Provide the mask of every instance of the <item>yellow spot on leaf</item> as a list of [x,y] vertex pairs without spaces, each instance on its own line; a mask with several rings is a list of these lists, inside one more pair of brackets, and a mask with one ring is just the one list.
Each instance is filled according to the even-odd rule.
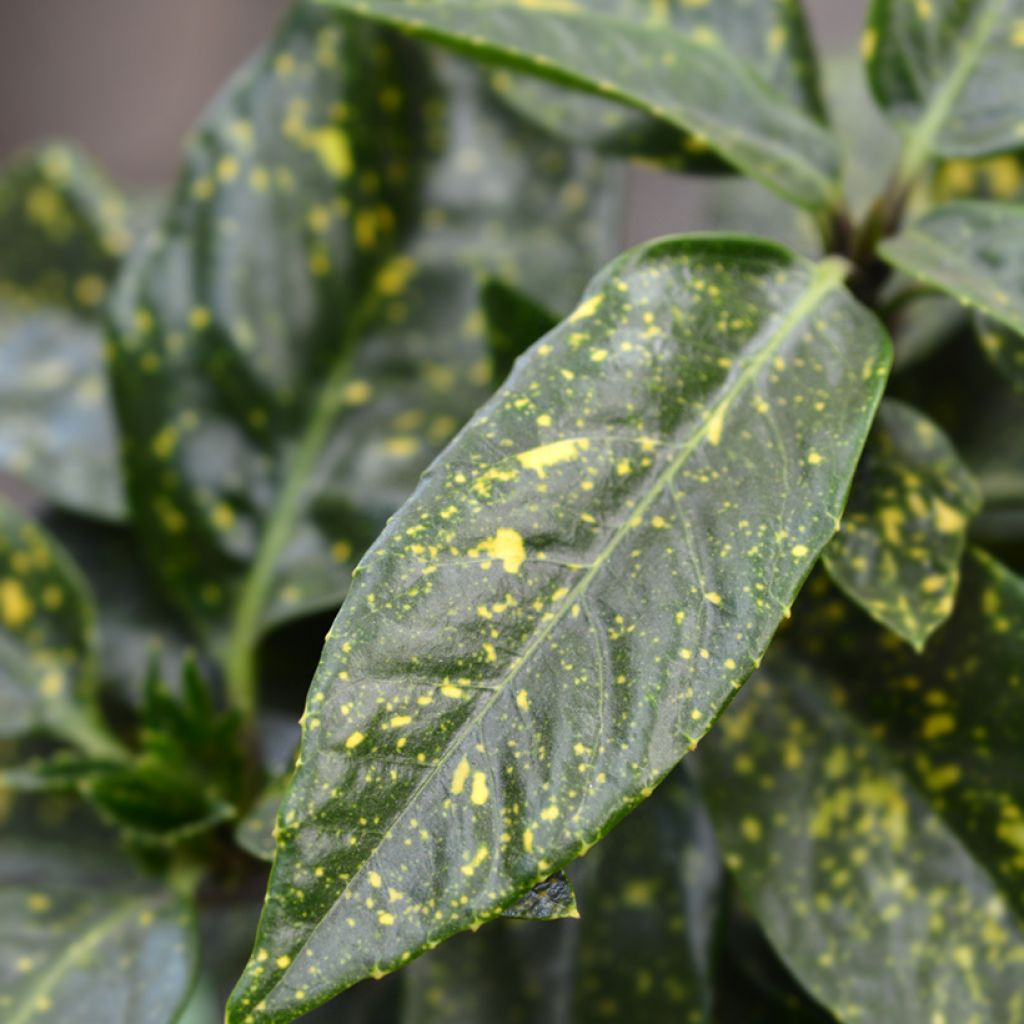
[[0,614],[8,627],[16,628],[24,624],[34,614],[34,605],[20,581],[12,577],[6,577],[0,584]]
[[487,556],[501,562],[505,571],[514,574],[518,572],[526,556],[523,540],[520,534],[513,529],[502,527],[496,531],[495,535],[480,542],[475,549],[471,549],[470,553],[471,557]]
[[365,737],[363,733],[356,731],[349,735],[345,742],[346,749],[353,749],[359,746],[365,739]]
[[574,322],[591,316],[595,313],[602,303],[604,299],[603,293],[597,293],[587,300],[581,303],[569,317],[568,322]]
[[524,711],[529,711],[529,702],[527,689],[520,689],[516,696],[516,703],[519,708]]
[[489,791],[486,777],[484,773],[479,771],[473,773],[473,778],[470,797],[472,803],[476,805],[483,805],[488,801],[489,795]]
[[515,457],[524,468],[535,471],[542,480],[545,476],[545,471],[552,466],[575,459],[580,451],[586,451],[589,447],[589,442],[585,437],[576,439],[565,439],[544,445],[520,453]]
[[452,794],[457,795],[462,793],[470,773],[470,766],[467,758],[464,756],[457,766],[453,774],[451,788]]

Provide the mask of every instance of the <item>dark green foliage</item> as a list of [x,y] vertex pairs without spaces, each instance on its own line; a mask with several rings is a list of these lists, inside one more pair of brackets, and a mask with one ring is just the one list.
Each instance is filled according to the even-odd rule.
[[[0,1020],[10,1024],[283,1024],[595,1024],[599,1022],[1024,1024],[1024,249],[1022,0],[874,0],[862,45],[875,112],[843,71],[825,104],[803,13],[795,0],[298,0],[279,31],[203,114],[158,227],[146,230],[86,157],[55,143],[18,157],[0,177],[0,467],[30,493],[24,507],[0,505]],[[738,181],[716,186],[713,218],[771,235],[670,235],[615,256],[625,176],[608,154],[650,159],[676,171],[742,171],[776,192]]]

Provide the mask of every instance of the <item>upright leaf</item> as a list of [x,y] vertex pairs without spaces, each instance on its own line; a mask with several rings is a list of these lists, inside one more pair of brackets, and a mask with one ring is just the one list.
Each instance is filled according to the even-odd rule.
[[697,742],[756,663],[818,554],[833,532],[890,363],[890,343],[877,321],[843,289],[840,265],[809,263],[771,244],[741,238],[694,236],[652,242],[619,258],[594,279],[577,311],[535,346],[430,471],[369,553],[331,633],[307,703],[301,761],[279,819],[279,845],[255,956],[232,1001],[231,1020],[286,1021],[370,973],[391,970],[437,941],[486,919],[597,840]]
[[979,490],[948,439],[925,415],[889,398],[882,405],[854,482],[840,531],[824,551],[824,561],[832,578],[868,613],[920,650],[929,636],[952,612],[968,524],[980,506]]
[[885,754],[875,737],[843,707],[846,692],[801,663],[779,658],[749,685],[742,701],[724,717],[717,732],[701,750],[701,776],[726,860],[760,923],[803,985],[841,1020],[972,1021],[989,1024],[1024,1020],[1024,928],[982,865]]
[[711,1018],[715,936],[719,909],[721,870],[709,823],[690,780],[680,772],[574,867],[573,874],[584,907],[580,921],[524,926],[495,921],[476,933],[449,941],[401,973],[407,987],[403,1024],[582,1024],[634,1015],[637,1020],[709,1022]]
[[5,1024],[37,1024],[46,1020],[68,1024],[174,1024],[191,987],[196,958],[193,915],[187,901],[170,891],[132,878],[130,867],[108,855],[96,858],[80,845],[48,848],[37,843],[22,847],[6,839],[0,846],[0,1008]]
[[[484,4],[450,0],[328,0],[334,6],[472,54],[479,60],[560,82],[624,103],[697,137],[729,163],[798,204],[812,208],[830,208],[837,200],[838,157],[833,139],[818,119],[819,110],[803,110],[770,85],[729,43],[707,29],[688,34],[623,16],[624,8],[598,11],[572,4],[538,4],[508,0],[490,0]],[[774,37],[784,42],[785,32]]]
[[[583,5],[551,4],[549,8],[565,13],[573,9],[620,19],[719,43],[744,60],[795,106],[824,121],[824,106],[821,99],[814,54],[800,4],[783,0],[752,4],[747,0],[719,0],[715,3],[664,3],[657,0],[591,0]],[[525,74],[502,71],[495,75],[495,84],[504,99],[519,112],[566,139],[615,152],[703,170],[717,164],[703,139],[688,135],[620,103],[546,82]]]
[[435,60],[401,40],[303,1],[266,52],[257,57],[202,121],[165,228],[128,271],[118,302],[115,375],[134,508],[150,555],[176,602],[226,662],[237,703],[251,703],[252,650],[262,630],[287,618],[340,603],[356,560],[435,454],[489,391],[490,378],[477,280],[490,268],[552,300],[566,303],[604,244],[601,232],[584,227],[591,209],[608,195],[601,166],[503,115],[474,72]]
[[890,263],[919,280],[950,294],[962,304],[978,311],[992,325],[982,327],[982,344],[993,363],[1024,391],[1024,205],[981,201],[960,201],[938,208],[880,247],[881,255]]
[[114,422],[102,354],[100,315],[113,276],[129,243],[126,211],[120,198],[85,156],[65,146],[49,145],[15,160],[0,176],[0,404],[0,468],[24,480],[47,499],[66,508],[107,519],[123,518],[124,502]]
[[978,156],[1021,147],[1020,93],[1024,85],[1024,62],[1020,58],[1024,12],[1024,0],[873,0],[862,44],[872,88],[881,105],[908,137],[903,167],[915,174],[929,156]]
[[96,705],[96,640],[94,612],[89,591],[70,558],[39,526],[7,504],[0,503],[0,737],[13,737],[36,730],[47,730],[80,743],[90,754],[117,755],[117,746],[102,732]]

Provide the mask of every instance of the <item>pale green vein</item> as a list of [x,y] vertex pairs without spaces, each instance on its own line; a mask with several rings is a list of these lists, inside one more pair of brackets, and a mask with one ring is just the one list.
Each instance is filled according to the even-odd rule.
[[934,94],[925,113],[908,136],[900,164],[899,181],[909,185],[932,155],[936,138],[940,133],[969,79],[976,68],[1005,8],[1005,0],[988,0],[975,22],[973,30],[963,42],[950,74]]
[[142,901],[131,901],[103,916],[80,936],[69,944],[59,956],[55,958],[26,991],[22,1000],[12,1009],[12,1015],[6,1018],[6,1024],[25,1024],[45,1005],[48,994],[53,992],[60,981],[71,969],[82,965],[83,961],[132,914],[139,912]]

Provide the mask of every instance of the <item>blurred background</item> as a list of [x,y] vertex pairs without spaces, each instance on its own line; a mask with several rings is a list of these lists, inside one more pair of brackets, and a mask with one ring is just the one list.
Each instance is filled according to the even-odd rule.
[[[289,0],[72,0],[0,1],[0,161],[27,144],[49,136],[63,136],[83,144],[122,185],[156,185],[172,180],[181,144],[190,126],[227,76],[267,37]],[[627,231],[630,243],[673,230],[702,227],[700,183],[640,169],[634,175]],[[803,0],[822,53],[848,52],[854,46],[864,21],[868,0]]]

